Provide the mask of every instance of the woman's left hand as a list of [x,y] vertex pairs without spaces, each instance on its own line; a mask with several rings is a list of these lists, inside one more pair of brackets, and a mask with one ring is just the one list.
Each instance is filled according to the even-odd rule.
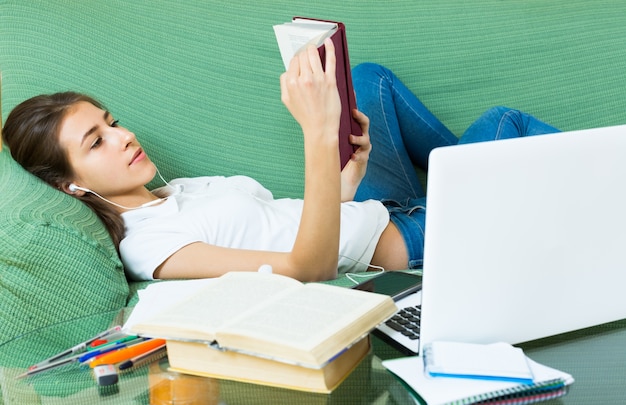
[[350,143],[358,147],[342,171],[341,176],[341,197],[342,201],[349,201],[353,199],[360,184],[366,173],[369,156],[372,146],[370,142],[369,131],[369,118],[361,112],[355,109],[352,114],[362,128],[362,136],[350,135]]

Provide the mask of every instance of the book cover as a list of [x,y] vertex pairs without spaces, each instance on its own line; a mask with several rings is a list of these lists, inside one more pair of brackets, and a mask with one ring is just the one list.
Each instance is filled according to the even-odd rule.
[[294,55],[310,43],[316,44],[324,67],[326,51],[322,41],[329,35],[335,47],[336,57],[336,80],[342,107],[339,134],[339,145],[341,168],[345,166],[350,159],[355,148],[349,141],[349,134],[358,136],[362,135],[362,129],[352,115],[352,111],[357,108],[352,79],[345,24],[339,22],[301,17],[294,17],[292,22],[273,26],[284,64],[286,70],[293,55]]

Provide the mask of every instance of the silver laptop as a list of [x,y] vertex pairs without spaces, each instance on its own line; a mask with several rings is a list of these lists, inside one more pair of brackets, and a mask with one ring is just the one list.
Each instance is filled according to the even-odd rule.
[[513,344],[626,318],[626,196],[626,125],[620,126],[440,148],[433,151],[430,157],[428,182],[424,272],[421,305],[420,351],[426,343],[437,340],[451,340],[482,343],[501,341]]

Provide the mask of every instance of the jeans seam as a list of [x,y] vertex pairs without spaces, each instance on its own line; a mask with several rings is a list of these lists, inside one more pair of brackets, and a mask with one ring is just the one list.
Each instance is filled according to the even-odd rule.
[[384,108],[384,103],[382,98],[383,94],[382,90],[383,86],[382,84],[385,79],[382,77],[380,77],[378,85],[378,92],[379,96],[378,99],[381,107],[381,111],[385,112],[383,114],[387,137],[391,138],[389,143],[392,145],[394,153],[395,158],[399,165],[407,184],[411,189],[412,195],[418,195],[412,184],[409,180],[405,167],[401,164],[401,160],[397,149],[396,144],[390,136],[391,132],[388,122],[386,111]]

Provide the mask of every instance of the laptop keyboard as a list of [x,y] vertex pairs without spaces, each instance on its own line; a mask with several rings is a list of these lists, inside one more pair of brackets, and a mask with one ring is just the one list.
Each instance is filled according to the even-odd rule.
[[400,299],[395,303],[399,309],[397,313],[385,322],[379,325],[374,330],[374,334],[381,338],[388,343],[400,351],[408,355],[418,355],[420,343],[421,313],[421,290]]
[[385,323],[389,327],[410,339],[415,340],[419,339],[420,327],[421,305],[416,305],[414,306],[404,307]]

